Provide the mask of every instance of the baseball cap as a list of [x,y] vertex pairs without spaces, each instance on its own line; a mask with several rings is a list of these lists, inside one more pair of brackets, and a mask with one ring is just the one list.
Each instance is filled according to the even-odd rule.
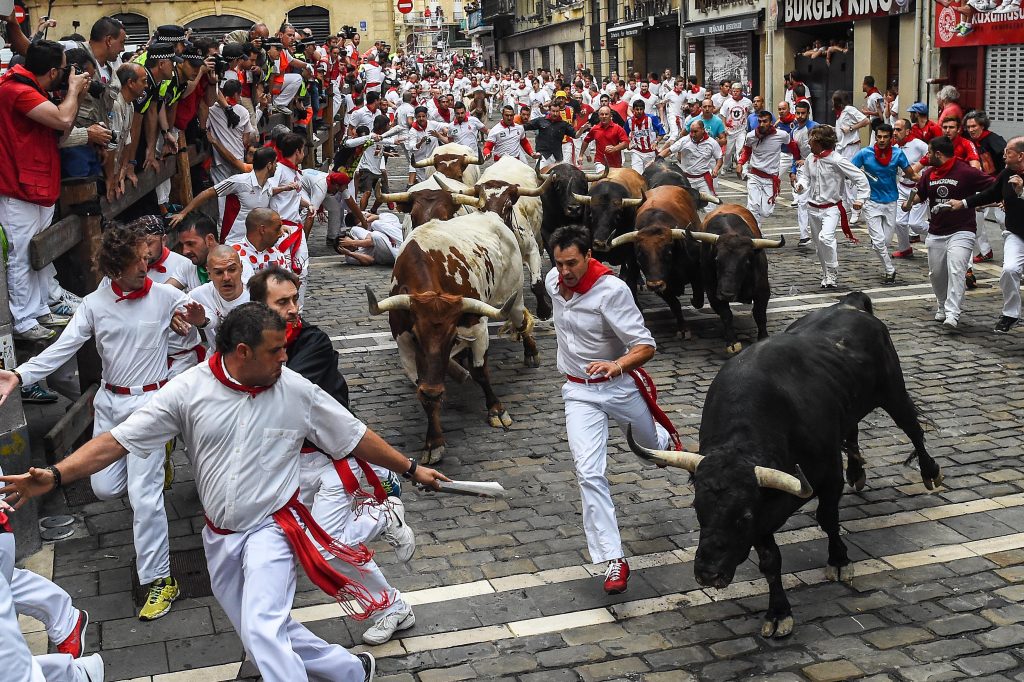
[[909,113],[928,114],[928,107],[924,103],[920,102],[914,102],[907,110]]
[[564,90],[560,90],[555,93],[555,98],[561,97],[564,98],[568,98],[567,94]]

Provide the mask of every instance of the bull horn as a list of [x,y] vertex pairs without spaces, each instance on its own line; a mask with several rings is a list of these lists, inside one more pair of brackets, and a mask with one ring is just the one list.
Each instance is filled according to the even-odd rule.
[[785,238],[783,234],[779,240],[775,240],[759,238],[752,239],[752,244],[755,249],[774,248],[782,248],[785,244]]
[[452,196],[453,201],[458,205],[463,206],[468,206],[476,208],[481,208],[482,200],[462,193],[454,192],[453,191]]
[[411,192],[387,193],[380,193],[380,183],[374,185],[374,192],[376,201],[380,203],[397,202],[408,202],[411,196]]
[[671,229],[671,235],[673,240],[683,240],[687,239],[687,231],[683,229]]
[[430,167],[434,166],[434,159],[431,157],[429,158],[413,162],[412,166],[415,168],[423,168]]
[[811,497],[815,493],[797,464],[797,476],[776,469],[757,466],[754,467],[754,473],[759,486],[783,491],[804,499]]
[[493,320],[507,320],[518,298],[519,294],[517,291],[508,298],[500,310],[497,308],[477,299],[471,298],[463,298],[462,303],[462,312],[466,314],[473,314],[487,317]]
[[589,174],[585,174],[585,179],[589,182],[595,182],[603,179],[607,177],[609,169],[608,169],[607,165],[601,173]]
[[469,165],[478,165],[483,162],[476,156],[471,156],[467,154],[463,154],[463,163]]
[[574,193],[572,195],[575,200],[579,203],[585,205],[590,205],[591,201],[591,197],[588,195],[582,195]]
[[634,208],[639,206],[643,203],[644,199],[642,198],[638,199],[630,198],[622,199],[621,205],[625,208]]
[[710,244],[715,244],[719,237],[719,235],[703,232],[692,232],[689,230],[685,230],[686,236],[691,239]]
[[709,203],[718,204],[722,204],[722,200],[718,197],[714,195],[702,192],[699,192],[699,198],[703,201]]
[[545,181],[550,177],[550,173],[545,174],[540,171],[541,163],[541,159],[537,159],[534,169],[537,177],[539,181],[543,183]]
[[638,457],[661,465],[684,469],[693,474],[704,457],[697,453],[685,451],[666,451],[649,449],[639,445],[633,438],[631,424],[627,428],[627,441],[630,448]]
[[369,311],[371,315],[376,315],[393,310],[409,310],[411,301],[410,295],[404,294],[390,296],[378,302],[376,297],[371,288],[367,285],[365,289],[367,295]]
[[540,186],[535,188],[519,187],[518,192],[519,196],[537,197],[543,194],[550,184],[551,180],[550,174]]
[[614,248],[626,244],[634,242],[638,236],[638,232],[635,230],[615,237],[610,244],[610,248]]

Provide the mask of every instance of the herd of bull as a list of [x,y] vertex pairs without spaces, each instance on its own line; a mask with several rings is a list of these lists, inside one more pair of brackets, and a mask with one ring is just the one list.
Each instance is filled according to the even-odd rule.
[[526,367],[540,366],[531,313],[525,308],[523,264],[528,272],[539,318],[549,318],[552,306],[543,286],[541,250],[558,226],[583,223],[591,232],[595,256],[618,266],[635,297],[640,280],[670,306],[683,338],[690,338],[678,299],[689,284],[694,308],[703,308],[705,295],[723,323],[729,358],[707,392],[700,429],[700,453],[646,450],[627,437],[633,452],[662,466],[681,467],[691,472],[700,537],[694,568],[700,585],[721,588],[729,584],[739,566],[754,548],[769,586],[769,607],[761,632],[766,637],[784,637],[793,630],[793,616],[782,586],[781,555],[773,535],[811,496],[818,496],[817,520],[828,537],[828,573],[833,580],[848,577],[850,561],[839,533],[839,503],[845,482],[860,491],[865,484],[864,462],[858,444],[858,424],[872,409],[883,408],[911,440],[924,484],[930,489],[942,483],[942,473],[926,451],[918,413],[906,390],[899,359],[885,325],[874,316],[868,296],[850,293],[835,305],[806,315],[769,341],[755,344],[740,355],[729,302],[752,303],[759,341],[768,337],[766,313],[770,292],[766,249],[784,247],[784,240],[764,239],[751,212],[736,204],[719,206],[701,219],[701,210],[718,199],[695,191],[675,164],[659,159],[641,175],[628,168],[588,174],[566,162],[541,170],[506,156],[479,173],[479,160],[469,148],[446,144],[430,160],[438,172],[404,192],[377,195],[410,216],[409,231],[394,266],[390,296],[380,300],[366,287],[371,314],[387,312],[403,368],[413,382],[428,418],[424,463],[439,462],[446,446],[439,416],[446,376],[461,382],[471,376],[483,389],[490,426],[509,427],[512,421],[490,386],[487,358],[489,320],[504,321],[502,331],[522,341]]

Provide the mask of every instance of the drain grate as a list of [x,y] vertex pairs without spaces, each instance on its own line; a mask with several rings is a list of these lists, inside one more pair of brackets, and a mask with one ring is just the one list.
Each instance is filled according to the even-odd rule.
[[[212,590],[206,562],[205,554],[202,548],[170,552],[170,560],[171,574],[178,582],[182,597],[195,598],[212,596]],[[148,595],[148,586],[144,587],[139,585],[138,581],[136,561],[134,559],[131,566],[134,598],[137,606],[141,607]]]
[[66,502],[69,507],[79,507],[100,501],[94,494],[89,479],[87,478],[73,482],[61,489],[63,490]]

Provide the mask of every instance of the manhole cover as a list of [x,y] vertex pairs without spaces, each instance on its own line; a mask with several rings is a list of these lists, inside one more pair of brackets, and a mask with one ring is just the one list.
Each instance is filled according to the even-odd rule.
[[41,518],[39,522],[41,528],[46,529],[62,528],[63,527],[70,526],[75,522],[75,517],[70,515],[58,515]]
[[88,479],[83,479],[72,483],[62,488],[68,507],[78,507],[100,501],[92,491],[91,485]]
[[[178,582],[182,597],[195,598],[213,596],[205,556],[202,548],[170,552],[170,560],[171,574]],[[136,563],[134,559],[131,566],[133,585],[133,592],[137,606],[141,607],[148,595],[148,587],[139,586]]]
[[73,526],[64,526],[41,530],[40,536],[43,541],[51,542],[66,539],[70,537],[74,534],[75,530]]

